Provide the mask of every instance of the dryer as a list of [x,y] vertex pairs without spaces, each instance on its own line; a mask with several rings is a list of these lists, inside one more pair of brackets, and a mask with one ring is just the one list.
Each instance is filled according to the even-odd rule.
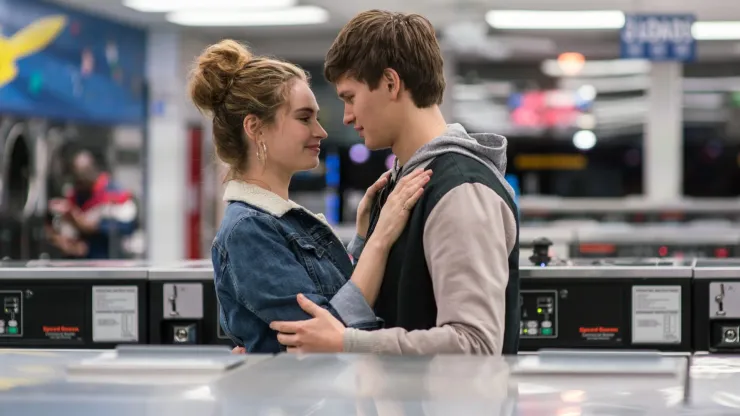
[[24,259],[38,257],[43,250],[44,240],[44,216],[46,205],[46,189],[48,146],[45,136],[45,125],[44,121],[6,118],[0,122],[0,222],[4,231],[0,237],[0,258]]
[[25,119],[9,117],[0,118],[0,230],[0,257],[21,260],[56,257],[56,252],[47,242],[45,226],[51,224],[51,219],[47,215],[49,199],[54,196],[61,196],[64,180],[64,151],[68,144],[75,143],[77,134],[74,126],[57,124],[43,119]]

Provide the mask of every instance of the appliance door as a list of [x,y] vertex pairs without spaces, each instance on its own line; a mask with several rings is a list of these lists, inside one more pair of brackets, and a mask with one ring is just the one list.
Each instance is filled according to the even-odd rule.
[[39,140],[40,134],[35,134],[26,122],[16,122],[9,128],[4,136],[0,166],[1,177],[0,188],[2,195],[2,208],[7,215],[19,219],[27,219],[36,212],[40,192],[39,181],[39,173],[36,169],[44,164],[38,163],[37,158],[44,155],[44,145],[43,140]]

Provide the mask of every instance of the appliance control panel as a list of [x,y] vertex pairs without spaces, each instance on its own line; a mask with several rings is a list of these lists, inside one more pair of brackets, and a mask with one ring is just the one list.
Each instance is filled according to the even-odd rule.
[[23,291],[0,291],[0,307],[3,307],[0,311],[0,338],[5,337],[23,337]]
[[520,295],[521,312],[520,335],[521,338],[539,339],[540,338],[558,338],[558,310],[558,292],[554,290],[521,290]]

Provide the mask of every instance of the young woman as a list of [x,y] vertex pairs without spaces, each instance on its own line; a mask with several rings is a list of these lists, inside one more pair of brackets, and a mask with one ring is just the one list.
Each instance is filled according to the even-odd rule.
[[380,178],[367,192],[358,209],[357,238],[349,246],[363,251],[361,259],[354,267],[349,255],[322,215],[312,213],[289,199],[288,190],[291,178],[297,172],[315,168],[319,163],[320,144],[327,134],[318,121],[319,109],[305,72],[293,64],[265,57],[254,56],[238,42],[227,40],[210,47],[200,56],[190,81],[190,96],[197,107],[213,116],[213,134],[217,156],[230,167],[224,198],[229,203],[212,248],[216,290],[221,307],[220,318],[223,329],[237,345],[248,352],[275,353],[284,349],[277,340],[277,333],[269,328],[271,322],[310,319],[295,300],[301,294],[328,311],[348,327],[372,329],[379,325],[372,309],[382,280],[389,249],[401,233],[408,219],[410,210],[419,198],[432,172],[419,170],[401,180],[389,196],[372,237],[364,243],[369,221],[369,213],[375,194],[389,181],[386,176]]

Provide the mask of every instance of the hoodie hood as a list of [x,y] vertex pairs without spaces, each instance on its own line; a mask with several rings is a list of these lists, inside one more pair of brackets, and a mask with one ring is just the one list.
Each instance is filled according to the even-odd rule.
[[450,124],[442,135],[429,142],[416,151],[403,167],[399,167],[397,160],[392,173],[393,178],[401,177],[420,166],[425,166],[434,158],[449,152],[457,153],[467,156],[487,166],[497,177],[511,197],[515,197],[514,190],[504,178],[507,164],[507,139],[503,136],[491,133],[469,134],[461,124]]

